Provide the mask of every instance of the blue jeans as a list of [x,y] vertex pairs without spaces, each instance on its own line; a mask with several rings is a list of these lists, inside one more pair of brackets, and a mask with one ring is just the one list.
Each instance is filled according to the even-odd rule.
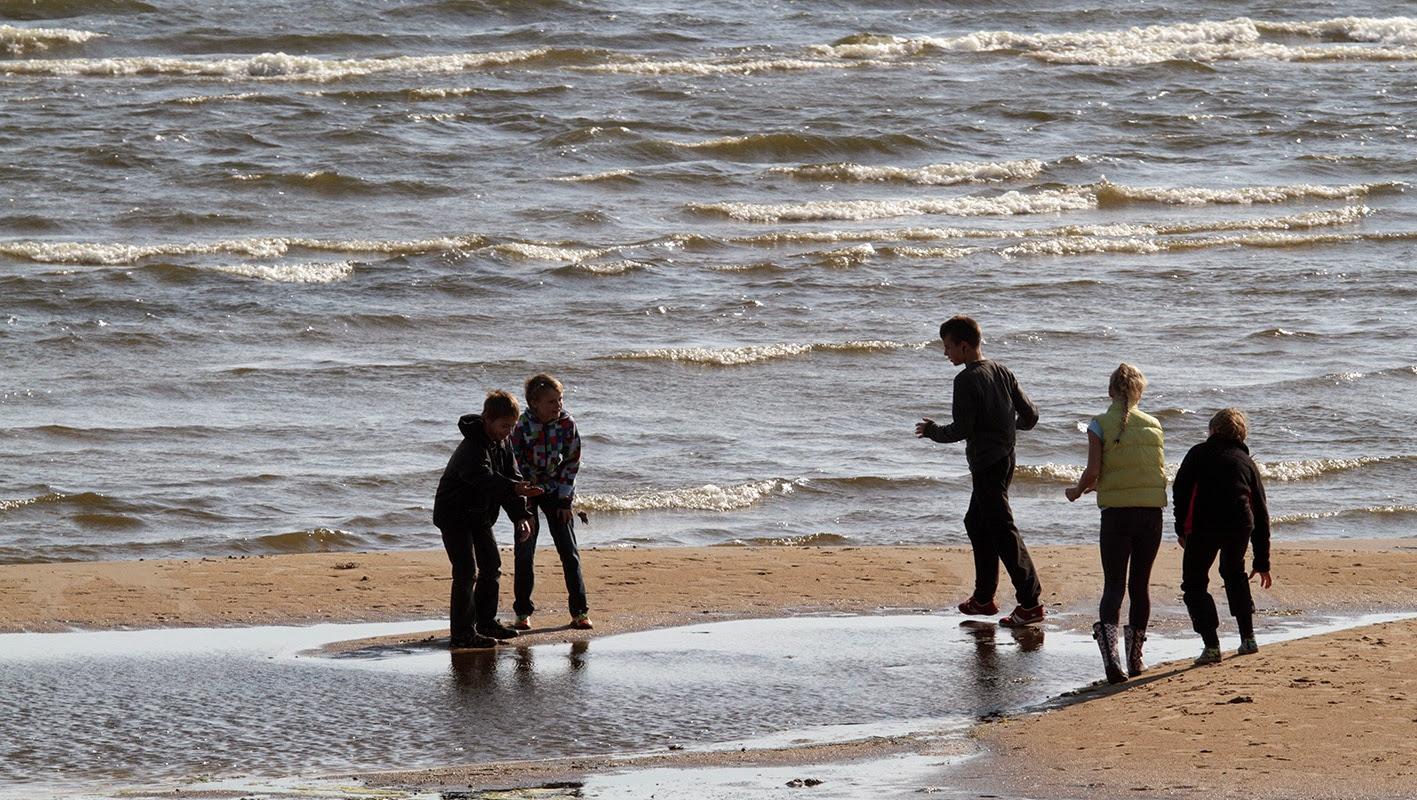
[[530,499],[532,529],[530,537],[525,541],[516,541],[514,545],[514,611],[519,616],[531,616],[536,609],[532,599],[535,579],[534,562],[537,541],[540,530],[540,517],[544,515],[561,562],[568,598],[568,607],[572,616],[588,612],[588,604],[574,528],[574,518],[566,522],[559,521],[554,498],[548,499]]

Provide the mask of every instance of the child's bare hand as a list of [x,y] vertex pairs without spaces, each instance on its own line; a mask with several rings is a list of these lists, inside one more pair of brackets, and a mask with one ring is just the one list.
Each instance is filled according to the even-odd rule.
[[1259,575],[1261,588],[1268,589],[1272,586],[1272,579],[1269,571],[1264,571],[1252,570],[1249,575],[1249,579],[1253,579],[1257,575]]
[[1065,495],[1070,503],[1075,501],[1084,494],[1078,487],[1074,486],[1075,487],[1069,487],[1065,489]]
[[527,481],[514,483],[514,491],[517,495],[525,497],[535,497],[544,494],[544,489]]
[[917,438],[922,438],[926,436],[926,432],[935,424],[933,420],[929,418],[922,418],[922,421],[916,424],[915,429],[915,434]]
[[515,534],[517,542],[525,542],[530,538],[532,529],[530,520],[521,520],[515,523]]
[[568,508],[557,509],[556,514],[558,521],[564,525],[568,525],[571,523],[573,515],[572,510]]

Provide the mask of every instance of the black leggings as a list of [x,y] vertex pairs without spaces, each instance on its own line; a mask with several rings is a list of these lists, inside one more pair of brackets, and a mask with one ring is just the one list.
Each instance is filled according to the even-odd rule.
[[1101,513],[1100,549],[1104,578],[1104,586],[1099,608],[1099,620],[1106,624],[1118,624],[1124,595],[1130,594],[1129,624],[1134,629],[1146,628],[1150,615],[1149,580],[1162,538],[1162,508],[1127,507],[1123,508],[1104,508]]

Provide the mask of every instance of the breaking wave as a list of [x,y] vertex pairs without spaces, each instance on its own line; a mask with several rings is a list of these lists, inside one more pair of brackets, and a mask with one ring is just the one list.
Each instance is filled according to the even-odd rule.
[[467,250],[483,245],[487,239],[475,234],[421,240],[334,240],[288,237],[253,238],[215,241],[137,245],[118,243],[51,242],[29,241],[0,243],[0,254],[40,263],[62,263],[107,266],[133,265],[148,259],[188,255],[232,254],[260,258],[274,258],[286,255],[290,250],[302,250],[347,253],[373,253],[395,255]]
[[790,481],[770,479],[733,485],[707,484],[695,487],[649,491],[625,494],[596,494],[578,495],[576,505],[580,510],[602,512],[634,512],[652,510],[691,510],[724,512],[741,510],[752,506],[767,498],[790,495],[796,486]]
[[621,63],[591,65],[571,67],[572,70],[594,73],[627,74],[655,76],[662,75],[714,76],[719,75],[749,75],[774,72],[790,72],[827,69],[843,69],[874,66],[891,66],[882,62],[862,61],[835,61],[789,58],[733,61],[702,61],[686,60],[664,61],[633,61]]
[[215,267],[215,271],[245,277],[280,283],[313,284],[330,283],[346,279],[354,273],[354,265],[349,262],[311,262],[307,263],[277,264],[271,265],[255,264],[226,265]]
[[250,57],[221,59],[188,59],[169,57],[140,57],[89,59],[38,60],[0,63],[0,74],[44,76],[169,76],[326,82],[389,73],[446,73],[530,63],[553,56],[554,50],[538,49],[428,56],[403,56],[387,58],[348,59],[325,59],[308,56],[294,56],[283,53],[266,53]]
[[0,49],[14,56],[21,56],[29,53],[46,51],[53,46],[73,45],[82,44],[96,38],[105,36],[105,34],[91,31],[57,28],[28,28],[0,24]]
[[775,167],[768,171],[810,180],[846,182],[895,182],[922,185],[951,185],[963,183],[993,182],[1037,177],[1044,170],[1044,162],[1034,159],[993,162],[960,162],[933,164],[920,167],[908,168],[889,166],[871,166],[852,163],[838,163]]
[[611,355],[606,358],[621,360],[648,360],[678,362],[719,366],[734,366],[792,357],[814,352],[874,352],[896,350],[922,346],[889,341],[870,340],[839,343],[754,345],[726,348],[665,348],[617,353]]
[[947,199],[897,200],[817,201],[802,203],[691,203],[686,206],[690,210],[750,222],[779,222],[841,220],[863,220],[905,216],[934,215],[967,216],[999,216],[1046,213],[1096,208],[1096,198],[1089,193],[1072,190],[1044,190],[1029,194],[1012,191],[993,197],[968,197]]
[[1387,505],[1343,509],[1321,512],[1310,512],[1278,515],[1271,517],[1271,524],[1281,525],[1316,521],[1327,519],[1339,519],[1372,517],[1387,518],[1412,515],[1417,515],[1417,505],[1403,504]]

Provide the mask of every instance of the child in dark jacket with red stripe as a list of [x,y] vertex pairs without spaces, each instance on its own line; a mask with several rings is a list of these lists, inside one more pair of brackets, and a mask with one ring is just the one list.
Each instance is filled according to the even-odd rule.
[[[1269,517],[1260,472],[1246,447],[1247,421],[1240,409],[1224,408],[1210,420],[1208,440],[1190,448],[1173,481],[1173,502],[1178,538],[1184,550],[1182,570],[1182,594],[1195,631],[1203,637],[1204,649],[1196,664],[1217,663],[1221,658],[1218,632],[1219,622],[1216,604],[1207,589],[1210,569],[1219,554],[1219,568],[1231,613],[1235,616],[1242,643],[1237,653],[1244,656],[1258,651],[1253,629],[1254,606],[1248,579],[1258,575],[1262,589],[1271,587]],[[1246,575],[1244,555],[1252,542],[1254,547],[1252,570]]]

